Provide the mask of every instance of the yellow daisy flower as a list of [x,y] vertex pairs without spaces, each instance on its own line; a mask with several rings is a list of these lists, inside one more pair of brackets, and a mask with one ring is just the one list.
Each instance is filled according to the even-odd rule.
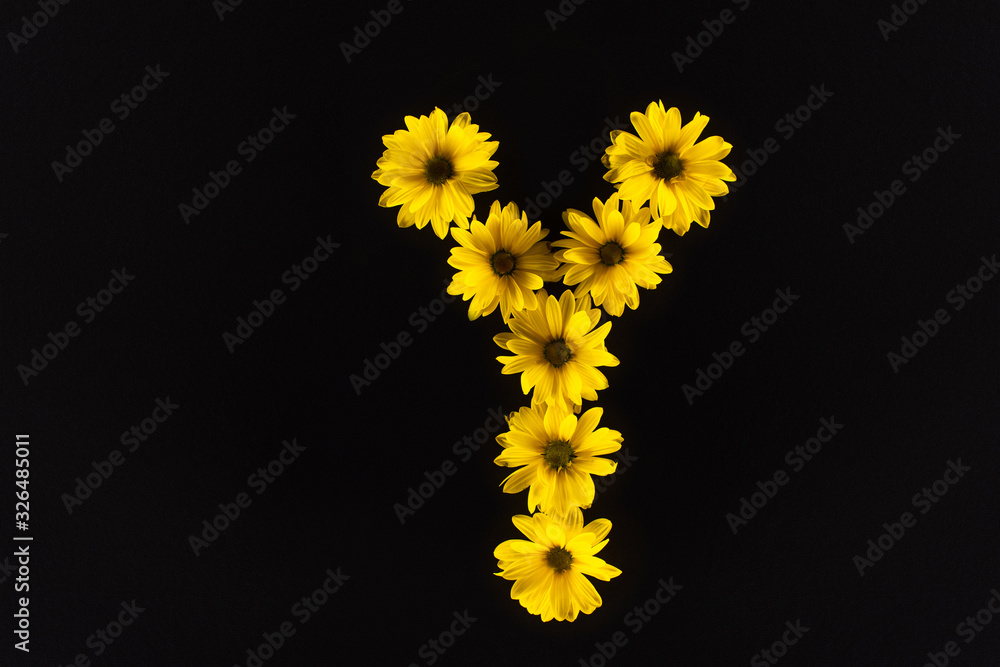
[[568,238],[553,242],[553,246],[566,248],[555,253],[556,260],[566,263],[560,268],[565,285],[576,285],[575,294],[578,299],[589,292],[595,306],[603,306],[610,315],[619,316],[623,313],[625,305],[634,310],[638,307],[639,296],[637,285],[651,290],[663,280],[657,273],[672,273],[672,266],[659,254],[661,247],[656,241],[661,228],[660,222],[650,222],[649,208],[638,208],[629,201],[624,202],[623,210],[619,211],[619,195],[615,192],[604,205],[597,197],[592,201],[596,222],[580,210],[570,209],[563,213],[563,219],[572,231],[562,231]]
[[512,587],[511,598],[517,600],[531,614],[541,616],[542,621],[559,620],[575,621],[579,613],[589,614],[602,604],[602,599],[587,576],[606,581],[621,574],[621,570],[608,564],[596,556],[609,541],[605,538],[612,526],[608,519],[598,519],[583,526],[582,512],[576,508],[567,518],[560,520],[540,512],[532,516],[518,515],[513,517],[513,523],[529,540],[516,539],[508,540],[498,545],[494,552],[500,570],[496,575],[515,582]]
[[525,396],[534,388],[532,403],[543,403],[570,411],[578,411],[583,399],[596,400],[596,390],[609,387],[607,379],[595,366],[618,366],[619,360],[608,352],[604,342],[611,326],[610,321],[595,329],[600,320],[600,309],[590,308],[590,297],[585,297],[577,303],[570,290],[565,290],[558,300],[541,289],[537,294],[539,305],[535,310],[516,311],[508,322],[511,332],[494,335],[494,342],[515,356],[497,356],[503,365],[502,374],[521,373],[521,386]]
[[448,127],[447,115],[439,107],[428,116],[405,116],[404,121],[407,128],[382,137],[386,149],[377,163],[378,168],[371,177],[389,188],[380,196],[379,205],[384,207],[401,206],[396,219],[400,227],[415,226],[422,229],[429,221],[436,235],[444,239],[452,222],[465,229],[474,209],[472,195],[498,188],[496,178],[492,172],[499,163],[489,159],[498,147],[498,142],[485,141],[492,135],[478,131],[479,125],[471,124],[469,112],[460,113]]
[[711,211],[715,206],[712,197],[726,195],[729,190],[724,181],[736,181],[735,173],[720,161],[733,147],[716,135],[694,144],[710,118],[696,113],[693,120],[681,127],[680,111],[675,107],[665,110],[662,101],[649,104],[645,113],[631,112],[631,122],[640,135],[616,130],[611,133],[612,145],[608,147],[602,161],[609,170],[604,176],[605,180],[615,183],[623,200],[629,200],[638,206],[649,200],[653,219],[680,235],[687,232],[692,221],[707,228]]
[[451,234],[461,247],[452,248],[448,263],[459,271],[447,288],[450,295],[462,294],[465,301],[470,301],[469,320],[492,313],[499,304],[505,320],[515,311],[536,309],[537,305],[535,290],[540,289],[546,280],[556,280],[555,272],[559,265],[542,239],[549,233],[537,222],[529,228],[526,214],[520,212],[516,204],[510,202],[502,210],[499,201],[494,201],[485,224],[473,218],[470,231],[452,227]]
[[619,431],[603,427],[595,431],[604,410],[595,406],[579,417],[556,407],[548,408],[543,404],[532,407],[524,407],[509,421],[510,430],[496,439],[506,449],[493,461],[499,466],[524,466],[508,476],[502,483],[504,493],[517,493],[528,487],[528,511],[533,512],[536,508],[550,515],[567,516],[577,507],[590,508],[595,496],[595,487],[591,475],[608,475],[614,473],[617,465],[615,461],[598,456],[620,450],[623,439]]

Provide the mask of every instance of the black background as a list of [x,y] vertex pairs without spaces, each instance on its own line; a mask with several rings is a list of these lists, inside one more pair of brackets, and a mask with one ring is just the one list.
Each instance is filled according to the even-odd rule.
[[[984,607],[1000,580],[997,528],[998,280],[991,280],[959,311],[946,297],[1000,250],[994,207],[999,14],[993,2],[926,2],[885,40],[877,22],[893,13],[892,3],[635,3],[585,2],[552,28],[546,13],[558,6],[409,1],[348,63],[342,49],[385,3],[267,3],[248,0],[223,15],[207,1],[109,6],[71,1],[14,52],[8,37],[39,5],[18,1],[4,6],[0,270],[4,432],[3,664],[65,665],[82,653],[96,665],[247,665],[247,653],[288,620],[295,629],[267,665],[431,664],[428,646],[464,611],[476,620],[434,664],[600,665],[590,658],[620,630],[627,641],[607,664],[747,665],[797,621],[810,630],[780,661],[789,665],[922,665],[951,640],[961,649],[954,666],[1000,664],[1000,623],[996,619],[966,644],[955,626]],[[519,535],[509,517],[526,512],[525,497],[502,494],[493,439],[464,461],[452,445],[485,425],[491,408],[509,412],[527,404],[516,377],[502,376],[492,336],[504,329],[498,313],[470,323],[460,300],[417,330],[454,271],[445,263],[454,241],[395,224],[396,210],[376,206],[383,188],[370,178],[385,135],[403,127],[403,117],[468,102],[474,122],[498,141],[498,190],[474,198],[481,217],[494,199],[525,204],[567,169],[573,180],[539,216],[555,240],[565,207],[584,209],[613,192],[596,161],[582,166],[573,153],[654,100],[712,117],[703,136],[721,135],[735,147],[725,162],[735,169],[772,137],[780,148],[713,212],[710,228],[659,237],[675,271],[613,323],[607,346],[621,360],[597,402],[634,460],[584,515],[614,523],[603,557],[624,574],[598,586],[604,606],[572,623],[542,623],[509,598],[511,583],[495,576],[494,546]],[[13,647],[13,534],[31,535],[29,656]],[[30,531],[14,530],[14,434],[30,434]],[[725,518],[780,468],[791,479],[735,536]],[[288,297],[232,354],[222,337],[276,288]],[[747,349],[692,405],[681,390],[736,339]],[[908,510],[917,523],[861,577],[853,560]],[[850,240],[843,227],[897,178],[907,189],[865,233]],[[886,357],[941,307],[951,317],[913,358],[894,370]],[[61,182],[51,166],[105,117],[116,126]],[[178,209],[233,159],[243,168],[201,213],[185,221]],[[169,74],[126,119],[116,118],[110,104],[158,65]],[[26,384],[17,370],[72,320],[81,332]],[[394,508],[448,459],[456,470],[402,525]],[[958,460],[971,468],[925,516],[910,501]],[[241,493],[253,502],[196,556],[189,540]],[[414,339],[373,382],[357,391],[350,380],[404,330]],[[90,323],[76,309],[124,267],[135,279]],[[313,251],[320,236],[341,246],[294,292],[281,276]],[[306,450],[258,495],[248,479],[294,438]],[[831,417],[844,428],[799,472],[784,461]],[[322,585],[328,568],[350,577],[304,625],[292,605]],[[64,498],[116,449],[125,462],[69,513]],[[780,288],[799,299],[752,345],[740,329],[772,304]],[[131,452],[119,439],[167,397],[180,407]],[[672,58],[726,9],[736,18],[680,72]],[[267,125],[275,108],[296,116],[251,163],[238,145]],[[932,145],[940,127],[961,136],[913,183],[902,164]],[[133,600],[144,610],[99,656],[92,636]],[[656,595],[660,578],[682,586],[675,598],[637,628],[627,615]],[[813,85],[833,93],[790,137],[775,124],[807,102]],[[496,82],[482,100],[474,98],[481,77]]]

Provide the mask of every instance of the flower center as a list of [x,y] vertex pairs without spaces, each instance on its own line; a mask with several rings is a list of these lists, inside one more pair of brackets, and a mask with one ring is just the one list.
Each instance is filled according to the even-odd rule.
[[497,275],[504,276],[511,274],[514,270],[516,265],[514,256],[505,250],[501,249],[492,255],[490,259],[491,266]]
[[658,177],[665,180],[669,180],[679,175],[684,171],[682,161],[676,153],[668,152],[664,152],[655,156],[653,167],[654,174]]
[[570,443],[560,440],[549,443],[546,447],[543,454],[543,458],[553,470],[561,470],[569,467],[571,461],[575,456],[573,448]]
[[425,175],[427,182],[436,185],[442,185],[454,175],[454,169],[450,161],[446,158],[434,156],[425,163]]
[[621,263],[624,257],[624,251],[618,243],[612,241],[605,244],[599,249],[600,259],[603,264],[611,266]]
[[572,351],[566,343],[564,339],[558,339],[545,345],[543,349],[545,359],[555,367],[559,367],[568,361],[572,356]]
[[554,547],[547,552],[546,557],[546,561],[549,567],[560,573],[570,569],[573,558],[571,554],[562,547]]

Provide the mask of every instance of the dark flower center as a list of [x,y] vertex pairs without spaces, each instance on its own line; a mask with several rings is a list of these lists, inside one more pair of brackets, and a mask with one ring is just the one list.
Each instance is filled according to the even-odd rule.
[[560,573],[570,569],[573,559],[572,555],[562,547],[554,547],[547,552],[546,557],[546,561],[549,567]]
[[503,276],[511,274],[514,270],[516,266],[515,259],[512,254],[502,249],[492,255],[490,259],[491,266],[497,275]]
[[653,171],[656,176],[665,180],[669,180],[679,175],[683,172],[683,164],[677,153],[668,152],[664,152],[656,155],[653,165]]
[[546,360],[554,366],[559,367],[568,361],[572,355],[572,351],[563,338],[547,343],[543,349]]
[[608,242],[599,249],[600,259],[603,264],[611,266],[621,263],[624,258],[624,254],[623,250],[619,244],[615,242]]
[[549,443],[546,447],[543,454],[543,458],[550,467],[556,470],[561,470],[567,468],[572,460],[575,456],[573,448],[570,443],[560,440]]
[[425,165],[425,175],[427,182],[436,185],[442,185],[454,175],[454,169],[451,163],[448,159],[441,157],[432,157]]

